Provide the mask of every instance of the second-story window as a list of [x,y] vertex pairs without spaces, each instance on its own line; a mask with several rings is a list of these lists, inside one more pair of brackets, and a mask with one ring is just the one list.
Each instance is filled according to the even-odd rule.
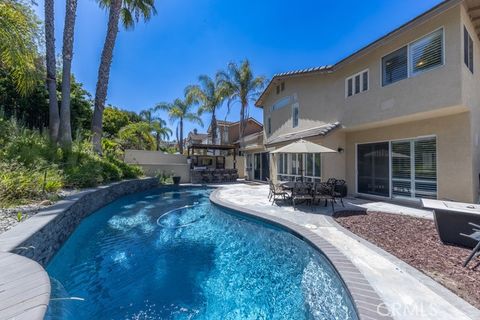
[[269,116],[267,119],[267,133],[270,134],[271,134],[271,119]]
[[298,103],[294,103],[292,106],[292,125],[294,128],[298,126],[299,118],[299,105]]
[[382,86],[388,85],[417,74],[434,68],[443,65],[444,61],[443,28],[441,28],[387,55],[382,58]]
[[282,82],[281,85],[281,91],[284,91],[285,89],[285,82]]
[[464,28],[464,63],[473,74],[473,41],[470,35],[465,27]]
[[384,86],[399,81],[408,77],[408,63],[407,46],[406,46],[393,52],[382,58],[382,85]]
[[364,71],[358,73],[346,79],[346,96],[349,97],[355,94],[357,94],[361,92],[367,91],[369,86],[368,81],[368,70],[364,70]]
[[410,44],[409,50],[410,68],[410,73],[413,75],[417,73],[425,71],[443,64],[443,29],[440,29]]

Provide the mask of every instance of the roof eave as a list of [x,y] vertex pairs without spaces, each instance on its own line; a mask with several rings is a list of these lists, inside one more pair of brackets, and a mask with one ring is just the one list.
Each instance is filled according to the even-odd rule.
[[397,37],[401,34],[435,16],[442,13],[463,2],[465,0],[445,0],[428,10],[412,19],[388,33],[339,61],[327,69],[310,72],[302,72],[298,73],[292,72],[288,72],[274,75],[265,89],[255,103],[255,107],[263,108],[262,104],[262,100],[270,89],[275,80],[286,78],[293,76],[301,76],[320,73],[331,73],[356,59],[367,54],[387,42]]

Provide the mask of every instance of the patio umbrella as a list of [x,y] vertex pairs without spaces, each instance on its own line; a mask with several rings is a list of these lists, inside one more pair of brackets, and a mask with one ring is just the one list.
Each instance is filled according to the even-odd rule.
[[314,143],[301,139],[297,141],[275,150],[270,153],[274,153],[272,154],[279,153],[335,153],[338,152],[334,150],[315,143]]
[[[272,154],[281,153],[293,153],[297,154],[314,153],[334,153],[338,152],[334,150],[315,143],[310,142],[302,139],[275,150],[271,152]],[[303,181],[304,172],[302,163],[300,163],[301,179]]]

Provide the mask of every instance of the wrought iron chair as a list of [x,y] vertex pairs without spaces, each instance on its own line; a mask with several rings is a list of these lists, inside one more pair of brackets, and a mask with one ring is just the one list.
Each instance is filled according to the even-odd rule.
[[292,203],[294,208],[295,208],[296,202],[299,201],[306,201],[311,205],[312,205],[314,198],[312,195],[311,188],[309,188],[307,184],[303,183],[296,182],[294,187],[292,191]]
[[318,200],[319,204],[321,200],[325,200],[325,208],[328,204],[328,201],[330,201],[332,208],[333,213],[334,211],[334,204],[335,200],[334,193],[334,185],[333,185],[326,183],[316,183],[314,186],[313,190],[313,194],[314,200]]
[[272,201],[272,205],[277,201],[275,200],[279,200],[278,197],[281,197],[281,200],[286,200],[290,197],[290,193],[287,191],[281,188],[281,186],[279,185],[274,184],[273,181],[269,180],[269,195],[268,197],[269,201]]
[[335,180],[335,182],[333,190],[333,195],[335,200],[338,199],[340,199],[340,201],[343,207],[345,207],[344,203],[343,202],[343,198],[346,197],[347,193],[347,187],[346,182],[347,181],[339,179],[341,180]]
[[480,225],[475,224],[470,222],[469,225],[470,225],[476,228],[472,228],[473,233],[469,234],[460,233],[460,235],[467,237],[474,240],[478,242],[478,243],[474,248],[469,256],[465,261],[463,264],[463,267],[466,267],[471,260],[479,256],[480,256]]

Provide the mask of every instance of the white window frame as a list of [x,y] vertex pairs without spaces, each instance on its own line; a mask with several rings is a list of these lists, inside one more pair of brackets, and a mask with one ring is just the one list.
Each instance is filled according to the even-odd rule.
[[[345,79],[345,98],[349,98],[362,93],[367,92],[370,90],[370,73],[369,68],[368,68],[350,76]],[[355,78],[356,76],[360,76],[360,91],[357,93],[355,93]],[[366,71],[367,73],[367,90],[363,90],[363,75]],[[351,78],[352,82],[352,94],[350,97],[348,94],[348,82]]]
[[[380,82],[382,87],[386,87],[403,81],[404,80],[415,77],[415,76],[443,67],[445,64],[445,30],[444,25],[438,28],[411,41],[392,50],[381,57],[379,62],[380,66]],[[424,70],[413,73],[411,71],[411,59],[410,48],[412,44],[442,29],[442,62],[440,65]],[[407,77],[398,81],[383,85],[383,66],[382,62],[383,58],[396,51],[406,46],[407,48]]]
[[[299,103],[297,102],[292,104],[291,116],[292,122],[292,127],[295,128],[299,126]],[[295,109],[297,109],[297,114],[296,125],[295,123]]]
[[[444,65],[445,63],[445,33],[443,27],[441,27],[413,41],[408,44],[408,49],[407,53],[408,53],[407,61],[408,65],[408,76],[411,77],[433,70]],[[442,53],[441,55],[442,59],[441,64],[434,66],[424,70],[415,71],[413,70],[412,47],[417,43],[429,37],[431,37],[437,32],[441,30],[442,32],[442,48],[441,46]]]
[[[437,168],[436,174],[437,178],[436,185],[437,183],[437,200],[438,198],[438,191],[440,188],[440,182],[438,178],[439,169],[438,168],[438,156],[439,152],[438,135],[425,135],[421,136],[417,136],[405,138],[388,140],[380,140],[370,141],[355,143],[355,165],[354,169],[355,173],[355,187],[354,185],[355,194],[364,196],[369,198],[376,199],[401,199],[410,201],[415,202],[419,202],[422,200],[420,198],[412,197],[405,197],[393,196],[392,193],[392,142],[403,141],[413,141],[418,140],[435,138],[436,142]],[[358,192],[358,145],[368,144],[373,143],[385,143],[385,142],[389,144],[389,195],[390,196],[386,197]]]
[[[291,180],[295,180],[302,177],[302,173],[300,170],[300,164],[296,167],[294,172],[292,172],[292,167],[293,155],[297,159],[294,161],[298,162],[297,158],[299,154],[285,153],[279,153],[276,160],[277,166],[277,179],[280,179],[280,177],[285,177]],[[306,175],[306,159],[307,153],[302,153],[302,162],[301,167],[303,168],[304,172],[303,176],[305,181],[321,181],[322,175],[323,158],[321,153],[314,153],[313,156],[312,170],[313,176]],[[320,164],[318,176],[316,176],[315,161],[317,154],[320,159]],[[283,163],[284,167],[280,171],[279,168],[280,157],[283,157]]]

